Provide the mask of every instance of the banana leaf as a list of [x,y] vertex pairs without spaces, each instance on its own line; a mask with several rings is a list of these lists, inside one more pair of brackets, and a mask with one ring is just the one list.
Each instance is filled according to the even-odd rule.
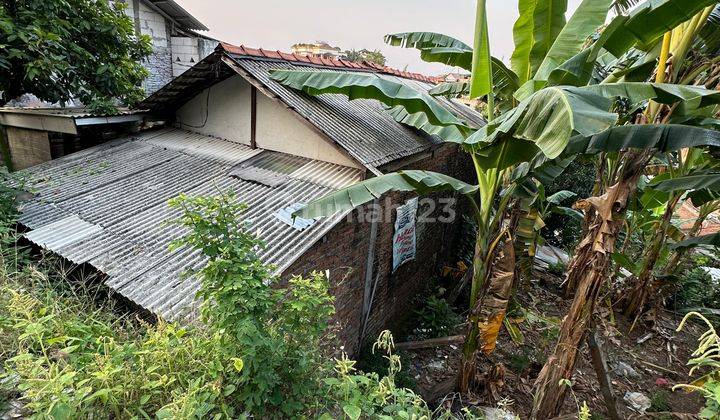
[[537,72],[558,36],[566,25],[565,15],[567,8],[567,0],[536,0],[535,7],[533,13],[533,45],[529,55],[530,71],[530,78]]
[[472,50],[466,50],[453,47],[432,47],[434,48],[422,49],[420,50],[421,52],[420,56],[423,61],[430,62],[435,62],[445,64],[452,67],[460,67],[468,71],[471,71],[472,65]]
[[561,85],[582,86],[587,85],[593,76],[593,71],[601,51],[604,51],[604,44],[617,29],[624,24],[626,17],[621,16],[614,19],[602,32],[599,37],[594,43],[566,61],[553,70],[548,77],[548,84],[555,86]]
[[511,57],[511,67],[518,76],[520,85],[525,83],[531,78],[530,69],[530,54],[534,41],[533,26],[534,28],[534,11],[537,0],[518,0],[519,16],[514,25],[513,30],[513,37],[515,45],[514,51]]
[[401,106],[397,106],[386,109],[386,112],[398,122],[410,126],[414,127],[428,134],[440,137],[443,141],[455,143],[463,143],[467,137],[471,134],[471,130],[454,125],[435,125],[430,123],[425,113],[421,112],[409,114],[405,108]]
[[446,82],[437,85],[428,91],[429,95],[436,96],[455,97],[467,95],[469,94],[469,82]]
[[580,52],[589,37],[600,27],[604,24],[612,0],[583,0],[567,23],[562,29],[550,48],[539,67],[534,77],[537,80],[548,80],[551,72]]
[[698,35],[700,39],[699,49],[705,54],[717,54],[720,50],[720,4],[712,11],[705,24],[701,29]]
[[705,235],[692,238],[670,245],[670,248],[674,250],[692,248],[698,246],[707,246],[720,247],[720,233],[715,233],[713,234]]
[[271,70],[271,78],[286,86],[303,91],[313,96],[326,93],[347,95],[350,100],[357,99],[375,99],[390,107],[401,106],[407,110],[408,114],[423,113],[427,116],[429,122],[435,125],[454,125],[460,127],[466,127],[465,123],[441,105],[429,94],[414,89],[404,84],[385,79],[374,74],[345,73],[324,71],[288,70]]
[[472,48],[463,42],[447,35],[431,32],[405,32],[385,35],[384,39],[386,44],[406,48],[425,49],[441,47],[447,47],[461,49],[472,52]]
[[701,173],[682,176],[650,183],[651,188],[661,191],[667,192],[680,191],[701,190],[716,191],[720,191],[720,173]]
[[553,204],[558,205],[568,200],[576,198],[577,194],[574,192],[566,190],[562,190],[557,192],[546,198],[546,202]]
[[681,115],[689,113],[695,110],[720,103],[720,92],[697,86],[693,86],[673,84],[667,84],[632,82],[625,82],[621,83],[610,83],[580,87],[579,90],[589,92],[609,98],[616,97],[628,98],[632,104],[637,104],[651,99],[659,103],[671,105],[678,102],[680,103],[676,110]]
[[615,32],[605,44],[605,48],[617,57],[621,55],[637,44],[649,45],[657,40],[665,33],[673,29],[681,23],[690,19],[701,10],[710,5],[716,4],[718,0],[652,0],[643,3],[632,11],[628,16],[627,22],[620,29]]
[[609,111],[613,101],[598,95],[572,87],[550,87],[541,90],[522,102],[513,110],[505,114],[496,123],[487,125],[466,139],[467,144],[492,143],[510,133],[514,138],[532,141],[550,160],[558,157],[566,147],[571,136],[576,133],[588,136],[599,133],[615,125],[618,119],[618,115]]
[[614,127],[601,133],[589,136],[583,135],[574,136],[569,142],[565,151],[565,155],[586,154],[594,154],[600,152],[616,152],[631,148],[640,149],[656,149],[661,152],[675,151],[686,148],[704,146],[720,147],[720,132],[702,128],[680,125],[666,124],[668,125],[630,125]]
[[493,75],[489,42],[486,3],[486,0],[477,0],[475,29],[470,86],[470,99],[477,98],[493,92]]
[[414,170],[409,170],[387,174],[366,180],[346,188],[334,192],[310,203],[293,213],[292,216],[309,219],[329,216],[343,211],[349,210],[374,200],[391,191],[413,191],[419,194],[426,194],[434,192],[452,190],[468,196],[478,192],[478,187],[464,182],[443,174],[428,171]]

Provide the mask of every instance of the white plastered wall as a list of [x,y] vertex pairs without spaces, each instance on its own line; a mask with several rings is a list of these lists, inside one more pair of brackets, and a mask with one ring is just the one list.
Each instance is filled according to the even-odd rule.
[[290,113],[292,112],[279,103],[258,92],[257,99],[257,127],[256,141],[258,147],[290,154],[352,167],[359,167],[357,163],[319,134],[314,131]]
[[207,89],[197,95],[181,107],[176,113],[176,122],[180,128],[244,144],[250,145],[250,85],[239,76],[234,76],[218,83],[209,88],[209,98]]
[[[251,85],[239,76],[234,76],[211,87],[209,94],[207,89],[190,100],[176,112],[176,124],[181,128],[243,144],[250,145],[250,107]],[[297,118],[292,111],[258,91],[257,95],[256,140],[257,147],[352,167],[360,167],[355,161]]]

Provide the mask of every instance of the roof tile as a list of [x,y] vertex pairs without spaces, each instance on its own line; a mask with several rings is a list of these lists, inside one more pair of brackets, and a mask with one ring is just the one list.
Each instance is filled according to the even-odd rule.
[[292,62],[297,62],[308,63],[319,66],[335,68],[348,68],[359,69],[378,72],[431,83],[438,83],[439,78],[435,77],[430,77],[416,73],[411,73],[384,66],[379,65],[373,62],[365,61],[358,63],[345,60],[338,60],[319,57],[303,56],[296,54],[285,53],[280,51],[273,51],[261,49],[257,49],[244,46],[237,46],[222,42],[217,48],[228,53],[244,56],[261,57]]

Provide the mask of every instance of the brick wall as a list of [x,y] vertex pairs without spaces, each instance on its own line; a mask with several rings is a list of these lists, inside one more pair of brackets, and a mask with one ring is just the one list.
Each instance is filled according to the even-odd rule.
[[[364,342],[373,341],[383,329],[397,330],[417,308],[418,300],[426,290],[432,278],[437,275],[442,264],[448,261],[454,242],[460,218],[458,213],[454,223],[423,223],[419,219],[416,228],[416,259],[400,266],[396,272],[392,274],[392,241],[396,212],[392,209],[390,219],[379,222],[376,242],[373,274],[377,277],[377,284]],[[336,299],[336,318],[340,325],[339,337],[348,352],[353,353],[358,350],[362,320],[366,264],[370,241],[371,222],[358,222],[358,215],[367,211],[371,207],[367,205],[357,210],[336,226],[283,273],[283,277],[306,274],[315,270],[321,271],[330,270],[331,290]],[[409,165],[408,169],[421,169],[434,171],[465,178],[468,168],[465,155],[457,152],[457,146],[448,144],[436,151],[432,157]],[[392,204],[399,205],[415,195],[408,193],[394,193],[389,195]],[[428,213],[429,202],[418,208],[418,217]],[[434,199],[453,197],[451,193],[433,194]],[[381,202],[383,214],[389,214],[386,207],[388,203],[384,198]],[[430,216],[437,216],[443,209],[438,208]]]

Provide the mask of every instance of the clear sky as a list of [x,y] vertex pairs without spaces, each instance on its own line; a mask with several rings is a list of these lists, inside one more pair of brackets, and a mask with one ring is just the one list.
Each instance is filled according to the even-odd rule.
[[[423,62],[415,50],[387,46],[383,42],[383,34],[410,31],[433,31],[453,36],[471,45],[473,34],[475,0],[469,0],[278,0],[175,0],[210,29],[209,35],[229,43],[287,51],[293,43],[321,40],[344,49],[379,49],[387,56],[389,66],[430,74],[437,74],[451,70],[447,66]],[[507,61],[513,50],[512,27],[517,16],[517,0],[488,0],[490,34],[492,54]],[[581,0],[569,0],[569,13],[575,9]]]

